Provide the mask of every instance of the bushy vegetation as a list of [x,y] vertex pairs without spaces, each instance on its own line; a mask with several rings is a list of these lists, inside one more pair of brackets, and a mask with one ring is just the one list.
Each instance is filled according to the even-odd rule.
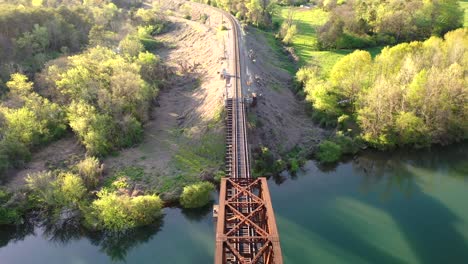
[[319,29],[319,44],[322,49],[363,48],[379,45],[392,44],[408,41],[425,39],[431,36],[442,36],[449,31],[459,28],[463,25],[463,12],[457,0],[423,1],[424,0],[404,1],[405,2],[372,0],[336,1],[323,1],[323,7],[331,12],[329,21]]
[[181,205],[186,208],[196,208],[201,207],[205,205],[210,201],[211,197],[211,192],[215,189],[213,184],[208,182],[201,182],[184,187],[180,200]]
[[90,154],[99,155],[105,155],[118,148],[131,146],[141,140],[142,134],[141,123],[147,120],[152,99],[156,96],[157,89],[144,81],[140,75],[140,66],[136,63],[129,61],[107,48],[95,47],[82,54],[70,57],[67,67],[59,68],[53,64],[47,71],[55,74],[49,79],[55,82],[56,90],[55,96],[61,101],[69,104],[67,111],[70,126],[84,144]]
[[85,215],[88,227],[89,225],[96,229],[105,229],[115,231],[121,231],[139,226],[151,224],[153,222],[161,216],[162,202],[158,196],[154,195],[146,195],[134,197],[119,194],[116,192],[110,192],[106,190],[103,190],[98,193],[98,199],[94,200]]
[[29,197],[32,202],[36,207],[43,208],[47,210],[76,209],[83,203],[87,191],[82,179],[77,175],[69,172],[57,173],[48,171],[44,171],[28,175],[26,179],[26,185],[31,193]]
[[91,27],[91,22],[93,15],[81,6],[62,6],[59,8],[49,8],[41,6],[28,6],[13,4],[6,4],[2,3],[0,6],[0,33],[2,37],[0,43],[0,79],[7,80],[11,74],[17,71],[23,72],[31,74],[41,69],[47,60],[57,57],[61,53],[76,52],[80,50],[82,46],[87,44],[88,40],[88,33]]
[[[67,211],[75,212],[73,216],[84,223],[86,227],[92,230],[99,230],[124,231],[128,229],[153,223],[160,217],[163,204],[161,200],[157,195],[151,194],[144,195],[141,191],[136,194],[129,193],[126,189],[131,187],[127,179],[135,179],[135,175],[129,175],[140,171],[133,168],[119,172],[109,185],[101,189],[97,194],[97,199],[92,200],[91,193],[95,188],[102,170],[102,166],[96,158],[88,157],[78,163],[74,169],[79,173],[68,171],[44,171],[28,175],[26,183],[30,205],[35,208],[53,215],[59,215]],[[15,211],[4,211],[0,208],[0,220],[5,221],[16,216]],[[3,203],[3,195],[0,191],[0,205]]]
[[13,195],[13,194],[7,191],[6,189],[0,188],[0,226],[3,225],[10,225],[18,223],[21,220],[23,212],[23,208],[20,206],[16,206],[12,205],[10,201]]
[[101,165],[98,159],[94,157],[86,157],[85,159],[76,164],[76,170],[83,180],[84,184],[88,189],[92,189],[96,188],[99,182],[100,177],[102,176],[103,170],[103,165]]
[[271,0],[194,0],[195,2],[199,2],[212,5],[216,7],[223,9],[233,14],[239,19],[247,22],[255,26],[265,28],[272,26],[272,21],[271,19],[275,1]]
[[13,74],[10,81],[6,83],[11,92],[7,95],[8,104],[0,104],[0,175],[6,169],[20,166],[30,158],[30,149],[36,146],[46,143],[63,135],[66,129],[65,120],[65,113],[62,108],[57,104],[52,102],[33,91],[33,83],[28,81],[26,76],[19,74]]
[[325,163],[329,163],[337,161],[341,157],[342,151],[341,146],[331,141],[326,140],[322,142],[321,142],[319,146],[319,148],[316,154],[317,158],[321,161]]
[[[12,0],[11,4],[23,5],[0,4],[0,30],[6,41],[0,40],[0,86],[4,88],[0,111],[0,175],[9,168],[20,167],[29,159],[32,150],[64,135],[68,127],[72,129],[91,155],[101,156],[106,155],[124,147],[132,146],[141,140],[143,133],[142,124],[148,120],[150,106],[164,78],[160,57],[145,50],[145,42],[150,43],[153,35],[160,33],[165,27],[164,16],[155,9],[137,9],[132,12],[118,7],[109,1],[91,2],[69,1],[66,8],[61,2],[52,1],[32,3],[28,1],[17,2]],[[81,51],[87,48],[83,53],[46,62],[53,58]],[[39,74],[34,74],[47,63],[47,67]]]
[[466,102],[468,97],[466,78],[467,63],[466,58],[466,50],[468,39],[468,29],[459,29],[446,34],[444,39],[433,37],[423,42],[413,42],[385,48],[373,61],[368,51],[356,51],[340,60],[333,68],[329,78],[323,78],[317,69],[311,68],[300,70],[296,76],[304,85],[307,100],[313,105],[315,118],[325,125],[336,125],[343,114],[357,123],[358,131],[354,131],[350,128],[343,132],[350,134],[358,134],[367,142],[376,148],[388,148],[405,145],[416,146],[425,146],[432,143],[448,143],[467,138],[468,130]]
[[289,9],[288,15],[286,20],[284,20],[277,35],[277,38],[281,39],[281,40],[284,44],[289,45],[292,41],[293,37],[296,35],[297,31],[297,25],[293,22],[294,13],[292,9]]

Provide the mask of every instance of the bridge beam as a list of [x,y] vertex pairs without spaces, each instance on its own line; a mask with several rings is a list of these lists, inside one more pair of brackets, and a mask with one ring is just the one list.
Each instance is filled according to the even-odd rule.
[[[233,263],[244,264],[282,264],[283,262],[279,240],[279,237],[267,182],[265,178],[252,179],[246,178],[223,178],[221,181],[219,207],[217,216],[215,264]],[[249,230],[249,234],[245,234],[244,230]]]

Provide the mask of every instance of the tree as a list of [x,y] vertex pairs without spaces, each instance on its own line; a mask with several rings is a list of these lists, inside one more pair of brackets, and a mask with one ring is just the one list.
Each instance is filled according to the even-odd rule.
[[10,140],[21,142],[27,146],[32,146],[39,143],[41,134],[44,128],[42,124],[37,120],[35,113],[26,107],[24,107],[17,109],[0,109],[3,112],[6,124],[6,129],[4,133],[4,137]]
[[18,38],[16,42],[20,50],[26,51],[29,56],[39,53],[44,53],[48,47],[49,43],[49,36],[48,31],[46,27],[42,27],[35,23],[33,30],[30,32],[25,32],[22,37]]
[[82,141],[86,148],[89,154],[104,155],[109,153],[113,146],[112,141],[114,133],[114,125],[110,116],[98,113],[94,107],[83,102],[72,102],[68,110],[68,118],[70,127],[71,127]]
[[282,41],[284,42],[282,43],[289,44],[292,40],[295,35],[296,35],[297,31],[297,26],[293,24],[286,30],[286,33]]
[[400,144],[405,145],[423,145],[427,144],[428,140],[427,130],[425,125],[422,119],[416,116],[410,112],[400,112],[396,118],[395,122],[396,130],[398,131]]
[[378,45],[393,44],[408,41],[426,39],[432,35],[441,36],[451,30],[462,27],[463,23],[463,10],[460,8],[459,1],[451,0],[423,1],[424,0],[408,1],[355,0],[357,1],[347,1],[341,4],[336,4],[336,1],[324,1],[324,5],[329,9],[331,14],[328,22],[318,29],[318,40],[319,44],[322,49],[344,48],[360,48]]
[[334,90],[336,94],[340,95],[342,100],[349,100],[354,103],[362,91],[366,90],[371,82],[371,75],[370,77],[372,59],[369,52],[358,50],[344,57],[334,65],[330,74],[330,80],[332,85],[336,87]]
[[24,75],[19,73],[16,73],[11,75],[11,79],[6,84],[10,91],[10,93],[14,95],[19,97],[24,98],[31,94],[33,90],[33,84],[32,82],[28,82],[28,78]]
[[147,82],[156,85],[164,78],[163,74],[164,74],[162,69],[160,57],[152,53],[145,51],[147,52],[142,52],[138,54],[138,59],[137,57],[136,62],[140,67],[140,73],[142,78]]
[[196,208],[201,207],[205,205],[210,201],[211,197],[211,193],[214,189],[214,185],[208,182],[202,182],[200,183],[194,184],[184,187],[180,200],[181,205],[186,208]]

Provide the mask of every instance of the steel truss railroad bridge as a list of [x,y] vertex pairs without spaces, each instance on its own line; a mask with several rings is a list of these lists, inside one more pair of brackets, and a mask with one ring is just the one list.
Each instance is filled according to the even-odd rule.
[[283,263],[277,228],[266,178],[252,178],[250,172],[250,153],[247,139],[246,110],[242,92],[241,66],[238,35],[239,29],[238,24],[230,14],[223,12],[230,21],[233,35],[234,61],[232,84],[233,92],[231,96],[226,95],[226,167],[227,177],[221,180],[219,203],[215,208],[214,213],[217,218],[216,231],[216,241],[215,264],[279,264]]

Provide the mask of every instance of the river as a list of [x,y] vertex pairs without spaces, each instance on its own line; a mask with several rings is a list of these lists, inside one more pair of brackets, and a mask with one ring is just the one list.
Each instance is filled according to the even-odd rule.
[[[293,176],[285,174],[269,181],[285,263],[347,263],[422,263],[426,264],[453,263],[468,263],[468,144],[460,144],[447,147],[435,147],[430,150],[402,151],[387,153],[367,151],[355,158],[331,167],[321,167],[311,160],[306,164],[303,171]],[[89,234],[78,228],[67,228],[67,223],[57,226],[26,226],[18,229],[0,228],[0,264],[28,263],[69,264],[108,263],[171,263],[183,264],[212,263],[214,250],[214,224],[209,207],[199,211],[185,211],[175,208],[166,208],[164,218],[161,223],[116,237],[100,233]]]

